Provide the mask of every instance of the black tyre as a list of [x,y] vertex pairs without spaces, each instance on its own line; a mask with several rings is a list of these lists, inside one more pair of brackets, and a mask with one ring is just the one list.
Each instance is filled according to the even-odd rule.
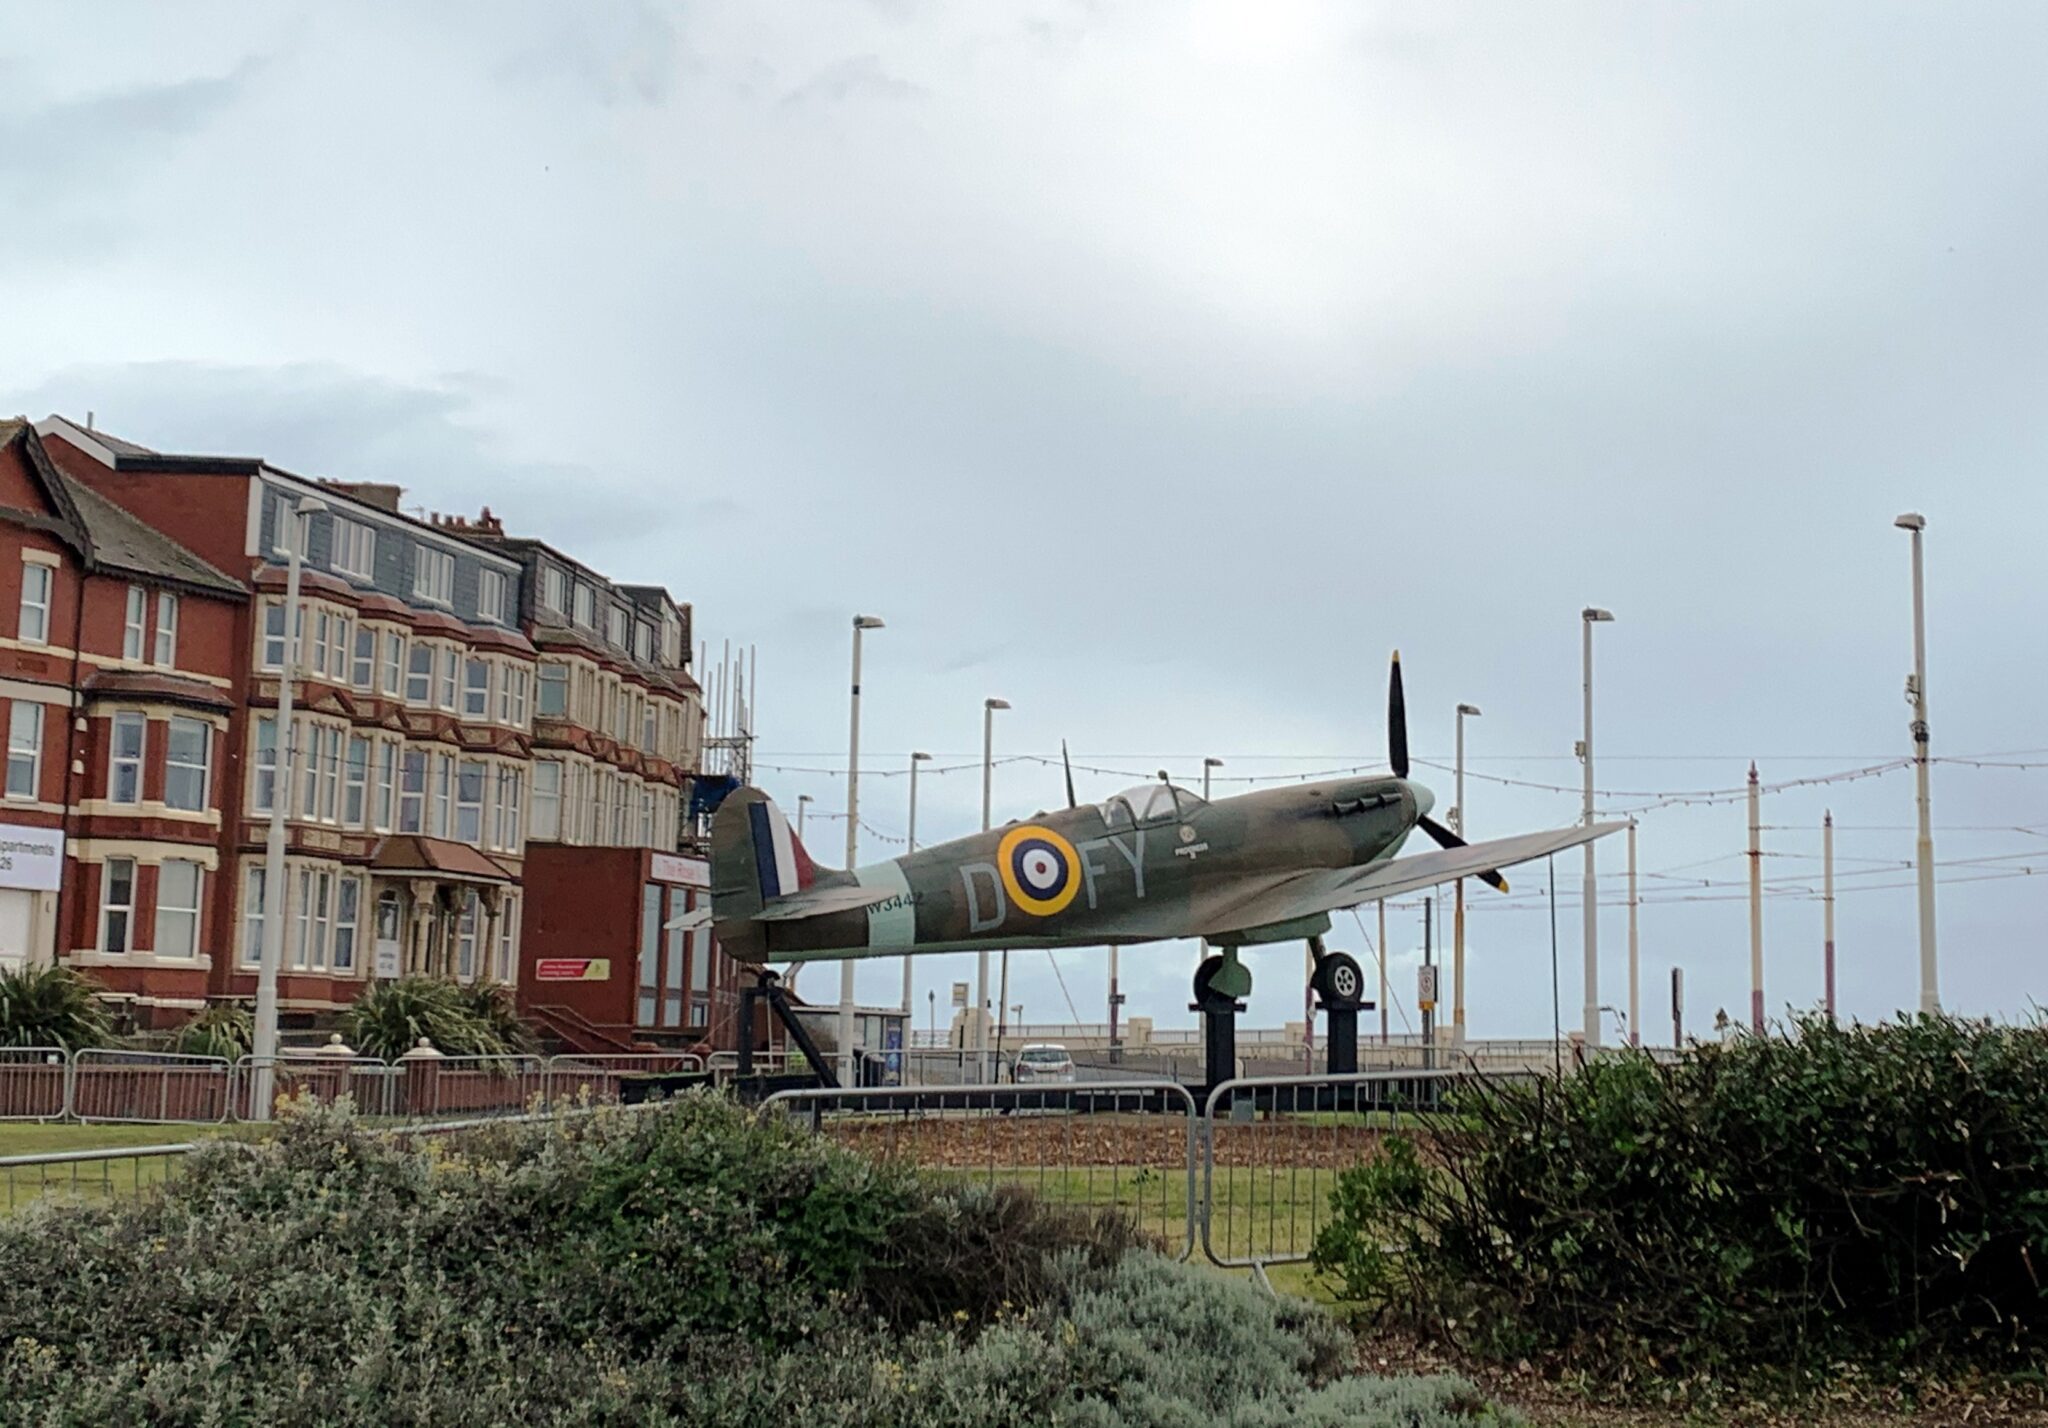
[[1313,982],[1314,989],[1326,1005],[1356,1006],[1363,1001],[1364,978],[1360,964],[1347,953],[1327,953],[1317,966]]
[[1231,1001],[1212,992],[1211,985],[1214,977],[1225,961],[1220,955],[1213,955],[1203,959],[1198,966],[1193,978],[1193,996],[1198,1006],[1208,1006],[1212,1004],[1226,1006],[1235,1005]]

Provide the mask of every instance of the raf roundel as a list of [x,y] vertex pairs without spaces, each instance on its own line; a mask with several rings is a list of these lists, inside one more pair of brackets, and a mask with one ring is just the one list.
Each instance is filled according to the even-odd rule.
[[1019,910],[1040,918],[1058,913],[1071,903],[1079,889],[1079,861],[1073,846],[1059,834],[1038,826],[1022,825],[1007,832],[999,844],[997,863],[1005,889]]

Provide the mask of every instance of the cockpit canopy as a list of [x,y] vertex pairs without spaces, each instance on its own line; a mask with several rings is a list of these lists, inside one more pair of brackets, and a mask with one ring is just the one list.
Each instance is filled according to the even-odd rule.
[[1110,828],[1189,820],[1205,805],[1199,797],[1184,789],[1165,783],[1152,783],[1131,788],[1113,796],[1101,806],[1105,822]]

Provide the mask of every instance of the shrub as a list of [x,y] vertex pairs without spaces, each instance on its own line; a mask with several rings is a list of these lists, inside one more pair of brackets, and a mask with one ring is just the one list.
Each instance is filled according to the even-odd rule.
[[1501,1352],[1553,1351],[1613,1366],[1654,1364],[1667,1371],[1792,1366],[1845,1356],[1890,1364],[1913,1356],[1988,1365],[2023,1362],[2042,1352],[2048,1296],[2048,1031],[1919,1016],[1875,1029],[1804,1020],[1791,1036],[1704,1046],[1675,1066],[1635,1054],[1598,1060],[1561,1083],[1487,1083],[1458,1098],[1456,1119],[1423,1141],[1394,1137],[1384,1158],[1344,1174],[1315,1257],[1357,1299],[1384,1307],[1405,1304],[1477,1327],[1483,1345]]
[[[1337,1379],[1343,1339],[1319,1310],[1282,1304],[1239,1284],[1127,1250],[1129,1229],[1065,1214],[1034,1219],[1027,1200],[958,1188],[864,1160],[794,1126],[754,1121],[720,1098],[698,1093],[657,1109],[604,1112],[566,1125],[489,1128],[474,1139],[405,1151],[332,1110],[296,1108],[272,1139],[195,1151],[189,1173],[140,1206],[38,1208],[0,1224],[0,1418],[49,1424],[482,1425],[817,1423],[925,1428],[1062,1423],[1139,1428],[1198,1422],[1441,1428],[1488,1420],[1468,1388],[1450,1383],[1391,1385]],[[969,1274],[960,1256],[1000,1232],[1038,1248]],[[930,1241],[957,1232],[962,1246],[948,1253]]]
[[438,1050],[449,1056],[499,1056],[515,1053],[488,1015],[478,1015],[475,992],[445,978],[412,976],[366,986],[343,1017],[343,1037],[360,1055],[393,1061],[415,1047],[423,1036]]
[[99,996],[100,984],[84,974],[62,964],[0,969],[0,1047],[56,1046],[68,1051],[108,1045],[115,1040],[110,1016]]
[[532,1030],[517,1014],[515,992],[505,985],[484,978],[467,985],[458,985],[456,999],[459,1006],[476,1022],[483,1026],[508,1055],[534,1053],[538,1044]]
[[179,1054],[219,1057],[232,1063],[251,1053],[253,1046],[253,1017],[246,1008],[234,1003],[215,1003],[179,1027],[172,1041],[172,1049]]

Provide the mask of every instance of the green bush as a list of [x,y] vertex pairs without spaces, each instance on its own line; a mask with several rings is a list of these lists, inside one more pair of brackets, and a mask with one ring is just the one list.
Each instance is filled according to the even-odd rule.
[[537,1049],[538,1043],[533,1031],[517,1014],[515,993],[511,987],[481,978],[467,985],[457,984],[456,1003],[476,1022],[483,1026],[503,1049],[503,1054],[531,1054]]
[[1789,1037],[1743,1038],[1665,1066],[1639,1054],[1598,1060],[1561,1083],[1488,1083],[1457,1097],[1455,1118],[1422,1139],[1392,1138],[1384,1157],[1343,1175],[1315,1258],[1355,1299],[1381,1306],[1411,1306],[1466,1327],[1497,1352],[1551,1351],[1613,1366],[1681,1371],[1793,1366],[1848,1357],[1889,1364],[1915,1359],[1994,1366],[2035,1361],[2048,1343],[2048,1031],[1920,1016],[1874,1029],[1803,1020]]
[[[871,1163],[792,1126],[758,1123],[718,1097],[697,1093],[662,1108],[611,1111],[557,1126],[494,1127],[458,1142],[404,1151],[333,1111],[299,1109],[265,1142],[207,1146],[158,1198],[126,1208],[64,1204],[0,1221],[0,1421],[48,1424],[488,1425],[805,1423],[965,1428],[1051,1423],[1149,1428],[1202,1422],[1443,1428],[1493,1420],[1464,1385],[1343,1380],[1344,1339],[1323,1314],[1130,1248],[1129,1228]],[[1035,1248],[983,1263],[965,1257],[1013,1236]]]
[[509,1043],[499,1013],[516,1026],[517,1020],[491,986],[466,988],[449,979],[424,976],[412,976],[366,986],[343,1016],[343,1038],[361,1056],[395,1060],[414,1048],[423,1036],[447,1056],[505,1056],[528,1049],[531,1040]]
[[95,980],[63,964],[0,969],[0,1047],[59,1047],[68,1051],[104,1046],[114,1042],[112,1022]]

